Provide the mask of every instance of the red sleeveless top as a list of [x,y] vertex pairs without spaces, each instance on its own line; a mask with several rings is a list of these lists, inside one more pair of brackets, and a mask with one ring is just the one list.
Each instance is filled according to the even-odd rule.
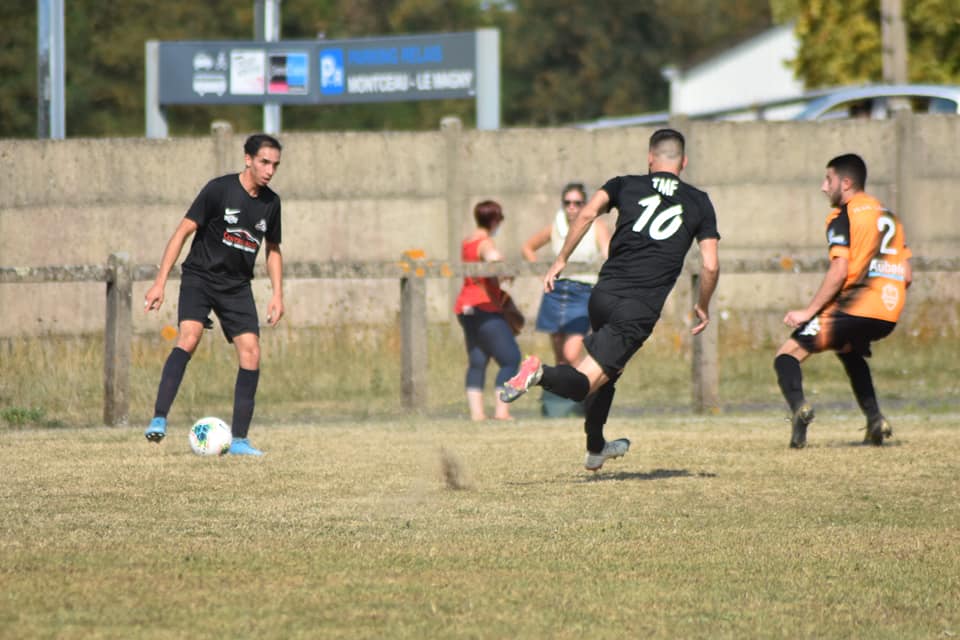
[[[464,309],[471,308],[488,312],[502,312],[500,301],[502,297],[502,292],[495,278],[479,278],[465,277],[463,284],[455,304],[454,310],[457,315],[464,313]],[[464,263],[481,261],[478,251],[479,245],[485,238],[481,237],[476,239],[463,241],[461,251],[461,258]]]

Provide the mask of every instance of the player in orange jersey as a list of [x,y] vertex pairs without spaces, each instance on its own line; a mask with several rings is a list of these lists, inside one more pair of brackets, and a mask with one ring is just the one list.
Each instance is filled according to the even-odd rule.
[[875,198],[864,192],[867,170],[864,161],[854,153],[834,157],[828,164],[822,188],[834,208],[826,220],[826,237],[829,248],[830,266],[819,289],[805,308],[788,311],[782,321],[795,330],[778,351],[774,363],[779,385],[792,413],[791,448],[805,447],[807,427],[814,417],[814,411],[804,398],[800,365],[810,354],[833,350],[844,366],[859,405],[867,418],[865,443],[879,445],[893,432],[879,408],[867,358],[871,355],[870,344],[890,334],[898,321],[912,277],[910,257],[901,221]]

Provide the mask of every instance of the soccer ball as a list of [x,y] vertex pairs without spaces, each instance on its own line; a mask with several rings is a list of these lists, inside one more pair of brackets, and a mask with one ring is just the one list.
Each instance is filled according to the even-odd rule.
[[225,454],[229,449],[232,441],[231,428],[221,419],[214,417],[205,417],[197,421],[191,428],[189,432],[189,440],[191,448],[196,455],[207,456],[216,456]]

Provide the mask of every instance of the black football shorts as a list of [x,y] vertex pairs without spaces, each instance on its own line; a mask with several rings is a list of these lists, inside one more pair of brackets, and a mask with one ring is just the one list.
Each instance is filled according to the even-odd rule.
[[226,289],[215,288],[201,278],[184,275],[181,284],[179,298],[178,321],[193,320],[204,323],[206,328],[211,328],[209,317],[211,310],[217,316],[226,340],[232,343],[235,336],[245,333],[252,333],[259,336],[259,320],[250,283],[246,282]]
[[870,343],[888,336],[895,327],[895,323],[883,320],[850,315],[831,311],[816,316],[793,332],[791,337],[809,353],[818,353],[830,350],[841,352],[852,351],[864,357],[871,356]]
[[589,315],[593,332],[584,338],[584,344],[587,351],[602,368],[608,377],[615,379],[624,368],[629,360],[641,347],[651,334],[660,314],[651,304],[641,298],[624,298],[594,289],[589,300]]

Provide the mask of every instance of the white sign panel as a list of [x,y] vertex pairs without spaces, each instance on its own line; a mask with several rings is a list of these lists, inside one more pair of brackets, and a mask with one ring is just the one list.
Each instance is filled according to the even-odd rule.
[[266,60],[266,50],[230,50],[230,94],[235,95],[261,95],[265,94]]

